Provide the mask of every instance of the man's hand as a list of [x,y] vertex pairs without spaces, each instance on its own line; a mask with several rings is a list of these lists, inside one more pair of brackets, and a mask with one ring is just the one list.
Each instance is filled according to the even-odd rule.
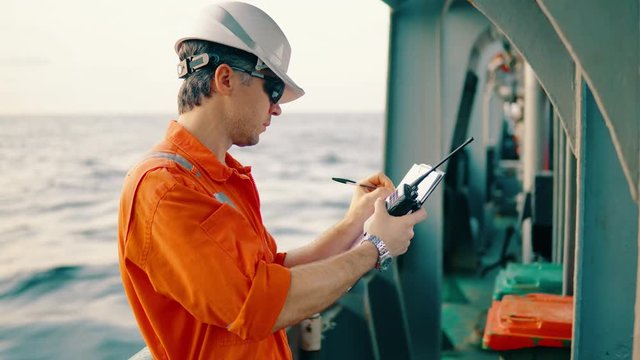
[[369,234],[379,237],[384,243],[386,248],[393,257],[403,254],[407,251],[414,234],[413,229],[414,225],[424,220],[427,216],[426,212],[423,207],[411,214],[398,217],[389,215],[387,211],[384,199],[377,199],[375,202],[375,211],[371,219],[365,226],[365,231]]
[[365,179],[358,181],[359,184],[367,185],[377,187],[377,189],[373,190],[360,186],[356,186],[352,198],[351,203],[345,218],[349,220],[357,227],[361,229],[364,223],[374,212],[374,202],[379,198],[385,198],[393,192],[395,188],[392,182],[387,176],[382,173],[377,173]]
[[[315,262],[307,262],[291,268],[291,285],[284,306],[273,327],[274,331],[298,322],[314,313],[321,311],[334,302],[341,296],[364,274],[372,269],[379,251],[368,241],[364,244]],[[413,236],[413,226],[427,217],[424,209],[420,209],[414,213],[398,217],[388,215],[384,198],[378,197],[375,201],[375,211],[365,230],[370,234],[375,235],[384,241],[385,245],[391,256],[395,257],[406,252]],[[378,189],[368,194],[363,194],[362,199],[382,189]],[[362,227],[357,234],[362,235]]]

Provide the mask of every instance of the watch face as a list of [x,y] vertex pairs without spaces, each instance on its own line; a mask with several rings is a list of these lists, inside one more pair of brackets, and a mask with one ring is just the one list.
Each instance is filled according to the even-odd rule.
[[389,265],[391,264],[392,258],[390,257],[386,257],[381,261],[380,265],[380,269],[382,270],[386,270]]

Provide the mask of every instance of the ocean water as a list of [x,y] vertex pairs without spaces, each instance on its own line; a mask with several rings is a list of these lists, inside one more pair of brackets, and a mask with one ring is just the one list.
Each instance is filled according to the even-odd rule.
[[[117,262],[117,217],[120,186],[128,168],[144,155],[165,133],[170,116],[100,116],[44,117],[0,117],[0,359],[126,359],[144,346],[121,286]],[[257,146],[246,148],[232,148],[231,153],[246,165],[251,165],[260,192],[264,222],[276,239],[282,251],[308,242],[342,217],[350,201],[352,187],[332,182],[332,176],[360,179],[380,170],[382,165],[383,114],[290,114],[275,118]]]

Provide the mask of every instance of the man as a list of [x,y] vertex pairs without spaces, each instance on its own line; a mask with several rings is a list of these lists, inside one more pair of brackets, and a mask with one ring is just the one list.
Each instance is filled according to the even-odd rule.
[[268,15],[251,5],[233,1],[206,6],[193,32],[178,40],[175,47],[180,59],[179,76],[184,79],[178,98],[180,117],[170,123],[166,138],[154,148],[147,158],[130,171],[123,186],[119,222],[119,250],[120,268],[125,290],[145,341],[156,359],[291,359],[291,354],[284,329],[331,305],[363,275],[381,262],[406,252],[413,234],[413,225],[426,217],[424,210],[402,217],[392,217],[387,214],[383,198],[391,193],[394,184],[385,176],[377,173],[361,182],[379,188],[373,191],[357,186],[345,218],[313,242],[286,254],[277,252],[275,242],[262,223],[258,194],[249,168],[241,165],[227,151],[232,145],[248,146],[257,144],[260,136],[281,111],[280,104],[294,100],[305,93],[286,75],[291,49],[285,35]]

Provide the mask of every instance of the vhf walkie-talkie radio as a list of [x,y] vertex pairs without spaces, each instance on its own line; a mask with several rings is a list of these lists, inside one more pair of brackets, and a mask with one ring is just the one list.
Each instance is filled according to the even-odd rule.
[[468,139],[437,164],[429,169],[426,173],[420,176],[410,183],[406,183],[396,189],[386,200],[388,214],[395,216],[402,216],[417,210],[421,207],[424,200],[420,201],[417,199],[418,195],[418,188],[419,184],[441,165],[460,150],[474,140],[473,137]]

